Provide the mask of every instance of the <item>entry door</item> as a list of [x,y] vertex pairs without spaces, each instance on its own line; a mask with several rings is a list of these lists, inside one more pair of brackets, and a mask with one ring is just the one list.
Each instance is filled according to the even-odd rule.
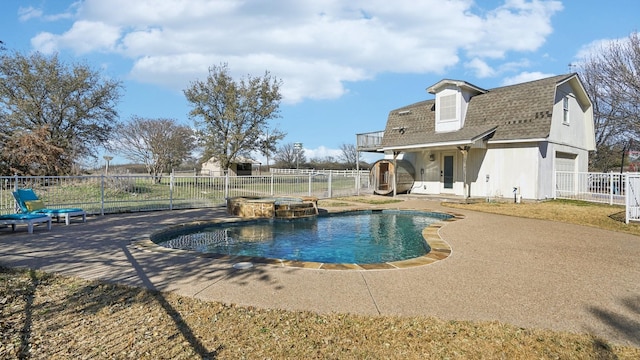
[[443,188],[446,190],[452,190],[454,181],[454,155],[443,155],[443,161],[442,176]]
[[389,176],[389,163],[385,162],[380,162],[379,165],[379,184],[378,189],[381,190],[389,190]]

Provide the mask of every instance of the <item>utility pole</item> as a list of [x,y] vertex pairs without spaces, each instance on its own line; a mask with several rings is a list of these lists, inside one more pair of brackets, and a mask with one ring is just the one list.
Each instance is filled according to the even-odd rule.
[[109,164],[110,162],[113,158],[114,157],[106,155],[102,158],[106,161],[105,168],[105,175],[108,175]]
[[297,143],[294,143],[294,149],[296,153],[296,170],[300,169],[299,168],[299,154],[302,149],[303,144],[299,142],[295,142]]

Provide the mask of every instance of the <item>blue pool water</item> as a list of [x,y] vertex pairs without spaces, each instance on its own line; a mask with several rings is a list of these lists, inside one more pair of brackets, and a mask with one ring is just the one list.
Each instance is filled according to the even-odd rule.
[[153,239],[157,244],[166,247],[209,253],[328,263],[353,263],[366,264],[396,261],[422,256],[431,250],[422,235],[422,230],[430,224],[452,216],[446,214],[411,211],[383,210],[385,211],[359,211],[307,219],[283,220],[259,220],[229,223],[221,223],[205,226],[188,227],[177,232],[165,233],[157,236]]

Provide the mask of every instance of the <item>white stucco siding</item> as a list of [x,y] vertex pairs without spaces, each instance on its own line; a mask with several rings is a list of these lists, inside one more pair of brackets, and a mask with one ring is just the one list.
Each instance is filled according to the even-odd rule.
[[410,193],[423,194],[440,194],[440,155],[436,152],[427,150],[419,152],[413,153],[415,161],[414,163],[415,169],[415,181]]
[[[448,86],[448,87],[440,91],[436,94],[436,113],[435,132],[447,132],[459,130],[461,127],[461,121],[460,117],[462,111],[461,107],[460,94],[455,86]],[[455,115],[453,118],[442,120],[441,107],[440,105],[443,98],[447,98],[452,99],[450,97],[454,97],[455,107]]]
[[537,144],[530,144],[506,145],[496,144],[490,146],[486,153],[479,169],[477,181],[471,185],[471,196],[498,198],[513,198],[513,187],[518,188],[519,195],[526,199],[538,199],[538,173],[540,157]]
[[[564,83],[557,88],[552,117],[552,122],[549,137],[549,141],[582,149],[592,149],[594,143],[592,110],[590,104],[581,104],[576,95],[570,83]],[[564,121],[564,101],[565,97],[568,101],[569,108],[568,115],[568,121]]]

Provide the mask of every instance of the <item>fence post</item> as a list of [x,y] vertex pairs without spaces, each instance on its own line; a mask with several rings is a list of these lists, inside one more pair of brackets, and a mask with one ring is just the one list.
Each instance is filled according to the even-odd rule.
[[332,198],[332,172],[329,172],[328,181],[328,198]]
[[609,204],[612,205],[613,203],[614,185],[614,175],[611,171],[609,174],[609,180],[610,184],[609,189],[610,200]]
[[308,196],[310,197],[312,194],[312,175],[313,174],[309,173],[308,178]]
[[14,176],[14,191],[17,191],[18,189],[18,176],[16,173]]
[[172,171],[171,175],[170,173],[170,178],[169,205],[169,210],[173,210],[173,194],[174,182],[175,178],[174,176],[174,172]]
[[629,224],[630,212],[630,207],[631,203],[629,195],[630,191],[630,186],[629,182],[630,180],[627,176],[627,180],[625,183],[625,224]]
[[360,175],[359,171],[355,173],[355,177],[356,195],[359,196],[360,194]]
[[274,196],[274,174],[273,171],[270,175],[270,196]]
[[228,198],[229,200],[229,180],[230,182],[229,176],[229,172],[227,169],[225,176],[225,202]]
[[105,186],[105,176],[103,173],[101,176],[101,202],[100,200],[101,213],[100,211],[101,216],[104,216],[104,206],[105,202],[104,198]]

